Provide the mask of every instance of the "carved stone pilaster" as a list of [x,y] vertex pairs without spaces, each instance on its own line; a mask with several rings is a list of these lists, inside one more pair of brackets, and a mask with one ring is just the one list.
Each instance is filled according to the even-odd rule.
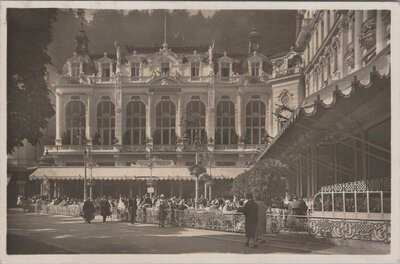
[[363,49],[369,50],[375,45],[376,39],[376,21],[375,17],[371,17],[365,21],[362,25],[360,34],[358,39],[360,44]]
[[387,25],[390,25],[391,21],[391,11],[389,10],[383,10],[379,11],[381,12],[382,21]]
[[354,68],[355,64],[355,57],[354,42],[350,43],[346,46],[345,59],[346,65],[351,68]]

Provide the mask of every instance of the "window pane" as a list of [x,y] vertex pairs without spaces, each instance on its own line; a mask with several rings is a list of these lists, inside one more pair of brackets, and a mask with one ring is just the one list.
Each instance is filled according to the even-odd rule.
[[110,145],[109,134],[109,130],[103,130],[103,138],[102,136],[103,145]]
[[163,140],[162,144],[164,145],[168,145],[169,143],[169,131],[168,129],[164,129],[163,132]]
[[139,119],[135,118],[134,117],[132,121],[133,123],[133,127],[139,127]]
[[229,129],[223,129],[223,143],[224,145],[228,145],[229,143]]
[[254,127],[259,126],[259,118],[257,117],[258,118],[253,118],[253,125]]
[[162,126],[165,127],[169,127],[169,122],[171,121],[167,118],[163,118]]
[[229,127],[229,120],[230,119],[226,118],[221,119],[223,120],[222,126],[227,127]]

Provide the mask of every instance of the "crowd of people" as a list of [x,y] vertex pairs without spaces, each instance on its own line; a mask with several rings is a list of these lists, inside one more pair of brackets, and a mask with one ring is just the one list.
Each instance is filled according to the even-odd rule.
[[[21,206],[25,212],[29,208],[29,204],[36,204],[39,212],[42,205],[57,205],[62,206],[75,205],[79,205],[83,207],[82,216],[88,224],[94,219],[95,215],[101,215],[104,223],[107,221],[107,217],[111,217],[114,207],[121,212],[127,212],[131,224],[135,224],[137,210],[143,209],[144,216],[147,208],[152,208],[156,209],[160,227],[164,227],[167,214],[167,212],[181,211],[195,208],[195,202],[193,198],[186,199],[174,197],[167,198],[164,194],[150,196],[148,193],[143,196],[123,196],[121,195],[117,198],[103,196],[92,200],[90,199],[85,200],[66,197],[58,197],[50,199],[46,196],[18,197],[17,205]],[[236,213],[244,214],[245,218],[245,234],[247,239],[245,246],[257,247],[257,243],[265,243],[264,237],[266,226],[266,213],[269,209],[258,194],[253,200],[253,194],[249,193],[243,198],[233,197],[221,198],[216,198],[212,200],[208,200],[201,196],[198,201],[198,210],[211,211],[218,211],[225,214]],[[289,215],[306,215],[308,209],[305,202],[301,197],[293,196],[286,205],[279,199],[274,200],[271,207],[278,208],[285,211]]]

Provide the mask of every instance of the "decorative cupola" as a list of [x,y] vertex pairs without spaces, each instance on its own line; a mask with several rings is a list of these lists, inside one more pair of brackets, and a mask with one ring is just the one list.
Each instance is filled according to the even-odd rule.
[[249,48],[248,52],[249,54],[253,54],[254,51],[259,52],[259,44],[260,36],[258,32],[257,32],[255,28],[253,28],[249,34]]
[[88,39],[84,30],[82,28],[77,34],[75,38],[76,39],[76,43],[75,52],[79,55],[89,54],[88,45],[89,39]]

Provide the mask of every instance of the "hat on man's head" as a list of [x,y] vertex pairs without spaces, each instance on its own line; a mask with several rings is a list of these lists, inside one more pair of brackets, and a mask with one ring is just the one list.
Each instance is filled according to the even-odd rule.
[[161,193],[160,198],[164,198],[165,197],[163,193],[162,195]]

